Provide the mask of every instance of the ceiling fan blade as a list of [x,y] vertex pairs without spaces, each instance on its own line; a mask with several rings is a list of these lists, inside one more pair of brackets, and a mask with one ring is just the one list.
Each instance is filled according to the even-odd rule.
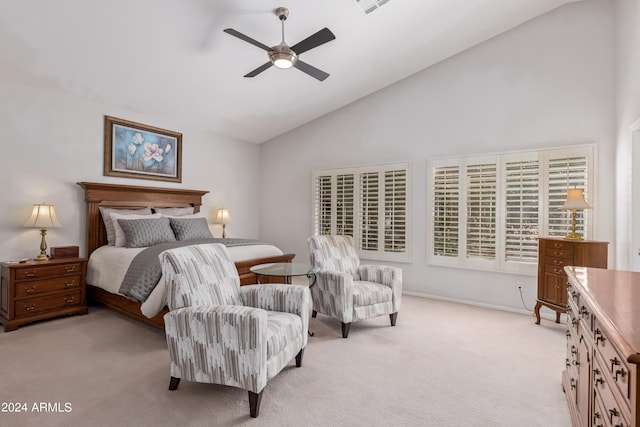
[[324,81],[329,75],[329,74],[302,61],[298,59],[294,65],[294,67],[315,78],[320,81]]
[[255,77],[255,76],[271,67],[273,65],[271,62],[267,62],[244,76],[245,77]]
[[264,50],[269,51],[271,48],[258,41],[235,30],[230,28],[229,28],[222,30],[225,32],[251,44],[260,48]]
[[326,27],[317,32],[291,47],[291,49],[298,55],[311,49],[321,45],[335,39],[335,35]]

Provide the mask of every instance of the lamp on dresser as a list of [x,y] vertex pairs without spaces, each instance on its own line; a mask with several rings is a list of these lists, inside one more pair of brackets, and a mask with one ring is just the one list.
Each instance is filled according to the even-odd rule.
[[584,200],[584,194],[582,189],[573,188],[568,190],[566,201],[559,209],[564,210],[571,210],[572,219],[571,230],[564,239],[569,240],[583,240],[583,237],[576,232],[576,210],[591,209],[591,206]]
[[41,204],[35,204],[34,203],[30,219],[25,223],[25,227],[34,228],[39,228],[41,235],[40,254],[34,259],[37,261],[45,261],[49,258],[46,253],[47,246],[45,237],[48,228],[57,228],[61,227],[56,215],[55,206],[43,203]]

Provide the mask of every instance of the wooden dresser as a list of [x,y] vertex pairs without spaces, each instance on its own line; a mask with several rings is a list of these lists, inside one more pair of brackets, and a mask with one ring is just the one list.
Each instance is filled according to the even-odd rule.
[[568,402],[573,426],[640,426],[640,417],[638,413],[640,405],[638,366],[640,359],[640,273],[577,267],[565,267],[568,277],[567,346],[566,369],[562,375],[562,383]]
[[85,281],[87,260],[83,258],[66,258],[44,261],[32,261],[24,263],[0,263],[0,323],[4,323],[5,332],[15,330],[21,325],[40,320],[71,314],[87,314],[86,291]]
[[556,312],[556,323],[560,322],[560,314],[566,312],[567,302],[567,292],[566,287],[567,277],[563,269],[566,266],[579,266],[601,268],[607,269],[608,242],[603,242],[582,240],[578,241],[567,240],[558,238],[540,238],[538,253],[538,292],[537,301],[535,306],[536,324],[540,324],[540,310],[542,306],[552,309]]

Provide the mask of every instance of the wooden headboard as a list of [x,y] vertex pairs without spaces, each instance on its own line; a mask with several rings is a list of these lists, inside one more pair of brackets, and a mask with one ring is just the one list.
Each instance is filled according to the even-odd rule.
[[194,212],[199,212],[202,204],[202,197],[209,191],[180,189],[108,184],[103,183],[77,182],[85,190],[87,243],[87,257],[97,248],[107,244],[106,230],[98,207],[106,207],[120,209],[133,209],[147,207],[155,208],[168,207],[177,207],[194,206]]

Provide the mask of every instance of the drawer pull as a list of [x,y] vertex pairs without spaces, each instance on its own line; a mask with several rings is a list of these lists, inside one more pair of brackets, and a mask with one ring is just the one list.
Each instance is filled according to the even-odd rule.
[[620,369],[616,370],[614,375],[614,379],[617,383],[618,379],[619,375],[621,379],[623,379],[626,373],[624,369]]
[[611,365],[610,371],[613,372],[614,372],[614,367],[618,365],[619,365],[619,359],[618,361],[617,357],[613,357],[615,358],[609,360],[609,361]]
[[71,266],[73,267],[65,267],[65,271],[68,273],[75,272],[75,266]]
[[619,412],[614,406],[614,408],[609,410],[609,413],[610,423],[613,424],[613,418],[619,416]]
[[585,306],[582,306],[580,309],[579,313],[583,318],[586,314],[587,316],[589,313]]
[[561,248],[562,246],[562,244],[556,242],[555,244],[554,242],[554,247],[557,248]]
[[67,297],[65,300],[66,303],[73,303],[75,299],[74,297]]
[[26,293],[29,294],[30,294],[36,291],[36,285],[32,285],[32,287],[25,290]]
[[571,366],[570,361],[567,357],[566,359],[566,363],[565,361],[566,368],[569,368]]
[[578,295],[576,291],[572,291],[571,294],[572,298],[575,299],[576,299]]
[[571,347],[571,351],[570,351],[572,355],[576,355],[578,352],[577,348],[573,345]]
[[25,272],[25,277],[35,277],[36,275],[36,273],[34,272],[27,272],[26,274]]
[[29,307],[25,307],[25,308],[26,311],[30,311],[35,310],[36,306],[36,304],[34,303]]
[[595,333],[594,331],[595,339],[595,344],[598,345],[601,340],[603,344],[605,340],[605,338],[602,334],[602,332],[598,329],[596,329]]
[[570,383],[570,387],[575,390],[577,385],[576,382],[577,381],[573,378],[571,378]]
[[569,337],[571,336],[571,331],[567,329],[565,333],[566,336]]
[[71,287],[75,285],[75,281],[72,280],[71,282],[65,282],[65,286],[67,287]]

